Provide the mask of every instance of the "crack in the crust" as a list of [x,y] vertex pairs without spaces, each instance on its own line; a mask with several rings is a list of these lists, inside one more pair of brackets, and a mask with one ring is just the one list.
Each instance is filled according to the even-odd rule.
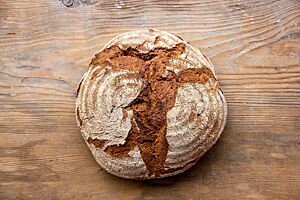
[[83,122],[80,117],[80,116],[79,112],[80,114],[79,107],[78,108],[77,106],[76,111],[77,118],[79,122],[79,127],[81,127],[83,123]]
[[80,88],[81,88],[81,85],[83,81],[83,77],[80,81],[80,82],[76,91],[76,99],[78,97]]
[[[149,176],[153,175],[157,176],[168,171],[164,166],[168,150],[168,142],[166,138],[167,124],[167,112],[174,106],[178,87],[183,84],[192,82],[195,83],[204,83],[214,76],[211,70],[205,67],[201,68],[193,68],[181,70],[178,74],[169,70],[165,75],[167,65],[170,59],[174,59],[184,52],[185,45],[181,43],[172,48],[156,48],[146,53],[140,53],[138,49],[130,47],[125,50],[120,49],[118,46],[113,46],[102,51],[91,62],[92,65],[99,65],[103,63],[109,63],[113,70],[129,69],[139,71],[144,83],[144,87],[135,100],[125,107],[122,108],[123,114],[127,115],[127,111],[131,110],[133,114],[131,121],[131,129],[123,145],[116,145],[108,146],[103,150],[111,156],[120,158],[129,156],[128,154],[135,146],[139,147],[142,158],[149,172]],[[102,149],[106,141],[88,138],[88,142],[96,146]]]
[[87,140],[88,143],[92,144],[97,148],[103,148],[105,144],[107,141],[108,140],[102,140],[96,139],[98,138],[92,139],[90,136]]

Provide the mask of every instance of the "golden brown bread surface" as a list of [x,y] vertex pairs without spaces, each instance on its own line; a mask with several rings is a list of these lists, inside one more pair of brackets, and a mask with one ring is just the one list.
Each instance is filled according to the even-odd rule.
[[171,34],[156,30],[146,30],[127,33],[116,37],[111,41],[93,58],[88,71],[84,76],[78,88],[76,106],[77,122],[88,145],[98,163],[109,172],[120,177],[139,179],[158,178],[177,174],[189,168],[214,144],[221,133],[225,125],[227,110],[224,97],[220,89],[211,63],[197,50],[181,39]]

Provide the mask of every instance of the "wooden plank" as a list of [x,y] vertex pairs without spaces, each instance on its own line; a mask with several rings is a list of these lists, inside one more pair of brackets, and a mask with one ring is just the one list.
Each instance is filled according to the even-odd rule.
[[[235,2],[227,0],[179,1],[90,1],[89,5],[76,5],[69,8],[64,6],[61,1],[38,0],[26,1],[1,0],[0,5],[0,199],[178,199],[300,199],[300,15],[300,2],[294,0],[272,1],[241,1]],[[229,114],[226,128],[220,140],[199,162],[196,166],[184,174],[165,179],[144,182],[120,179],[103,172],[93,159],[80,134],[75,122],[74,105],[76,86],[86,69],[91,58],[112,37],[123,32],[142,28],[156,28],[172,32],[187,40],[210,58],[214,65],[228,103]]]

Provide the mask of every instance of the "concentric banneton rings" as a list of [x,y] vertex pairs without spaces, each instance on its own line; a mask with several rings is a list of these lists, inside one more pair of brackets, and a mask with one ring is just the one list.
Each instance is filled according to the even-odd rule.
[[76,103],[76,110],[77,122],[84,138],[94,157],[101,167],[110,173],[123,178],[145,179],[165,177],[177,174],[191,167],[217,140],[224,128],[226,122],[227,110],[225,99],[219,86],[212,63],[196,49],[180,38],[170,33],[151,29],[131,32],[120,35],[108,42],[92,61],[87,71],[84,75],[78,87]]

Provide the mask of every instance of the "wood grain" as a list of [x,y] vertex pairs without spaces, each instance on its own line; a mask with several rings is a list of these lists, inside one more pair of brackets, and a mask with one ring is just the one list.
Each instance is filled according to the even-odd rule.
[[[24,1],[1,0],[0,6],[0,199],[196,199],[300,199],[300,21],[300,4],[298,0],[266,1],[255,0],[234,2],[229,0],[177,1],[91,1],[89,5],[83,4],[68,8],[59,1],[40,0]],[[228,120],[224,133],[217,144],[188,172],[175,177],[153,181],[140,182],[120,179],[109,175],[99,168],[81,137],[75,121],[74,107],[76,87],[94,54],[113,36],[128,31],[142,28],[155,28],[168,31],[179,35],[207,55],[215,66],[218,77],[228,103]]]

